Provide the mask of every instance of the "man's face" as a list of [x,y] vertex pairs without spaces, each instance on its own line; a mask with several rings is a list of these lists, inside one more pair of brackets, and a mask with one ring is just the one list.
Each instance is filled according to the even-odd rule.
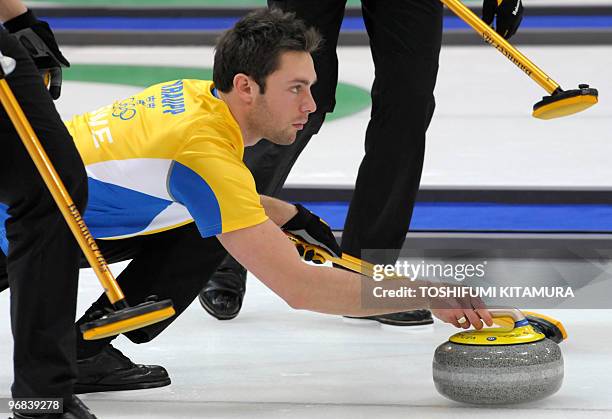
[[316,80],[316,75],[312,59],[309,53],[290,51],[281,54],[279,61],[279,68],[267,77],[265,93],[256,95],[249,118],[250,125],[263,137],[276,144],[286,145],[294,142],[298,131],[303,128],[308,119],[308,115],[316,110],[316,105],[309,89]]

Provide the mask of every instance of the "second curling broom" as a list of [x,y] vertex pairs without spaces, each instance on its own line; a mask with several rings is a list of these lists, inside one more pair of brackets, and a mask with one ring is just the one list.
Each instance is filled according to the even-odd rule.
[[586,84],[580,84],[577,89],[565,90],[512,45],[477,16],[459,0],[439,0],[461,19],[474,29],[485,41],[500,52],[545,90],[550,94],[534,105],[532,114],[535,118],[547,120],[571,115],[585,110],[598,103],[598,91]]

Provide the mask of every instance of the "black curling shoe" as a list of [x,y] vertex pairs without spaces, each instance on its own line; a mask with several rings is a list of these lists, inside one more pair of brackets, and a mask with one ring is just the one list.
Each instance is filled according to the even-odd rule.
[[169,385],[171,381],[167,371],[161,366],[136,364],[109,344],[98,354],[88,358],[77,360],[78,378],[73,390],[77,394],[96,392],[116,391],[142,389],[161,387]]
[[203,308],[211,315],[219,320],[230,320],[236,317],[240,312],[246,289],[246,281],[247,271],[234,259],[229,254],[209,280],[199,295],[199,301]]

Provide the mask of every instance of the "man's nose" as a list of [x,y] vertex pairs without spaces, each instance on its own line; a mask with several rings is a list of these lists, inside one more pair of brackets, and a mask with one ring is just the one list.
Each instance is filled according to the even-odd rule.
[[308,92],[304,101],[301,111],[307,113],[312,113],[316,111],[317,106],[315,101],[309,89]]

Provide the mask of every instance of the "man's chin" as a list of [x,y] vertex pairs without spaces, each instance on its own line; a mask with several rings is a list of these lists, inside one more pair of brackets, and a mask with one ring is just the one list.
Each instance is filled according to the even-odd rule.
[[278,145],[290,145],[294,143],[296,139],[297,135],[297,133],[293,133],[292,135],[281,136],[277,136],[273,139],[268,138],[268,140]]

